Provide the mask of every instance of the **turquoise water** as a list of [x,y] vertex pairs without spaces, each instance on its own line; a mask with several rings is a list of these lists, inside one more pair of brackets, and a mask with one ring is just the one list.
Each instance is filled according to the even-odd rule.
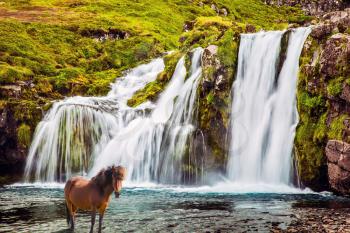
[[[259,193],[251,193],[207,192],[205,188],[192,188],[152,187],[144,188],[131,187],[123,189],[121,197],[117,199],[113,197],[104,219],[103,232],[215,232],[238,232],[251,231],[268,232],[271,227],[277,225],[283,229],[290,223],[294,216],[294,209],[310,207],[315,208],[341,208],[350,207],[350,200],[328,194],[318,194],[309,192],[289,194]],[[54,186],[49,187],[41,186],[8,186],[0,189],[0,232],[69,232],[65,218],[65,207],[62,186]],[[89,213],[84,212],[78,212],[75,232],[88,232],[90,221]]]

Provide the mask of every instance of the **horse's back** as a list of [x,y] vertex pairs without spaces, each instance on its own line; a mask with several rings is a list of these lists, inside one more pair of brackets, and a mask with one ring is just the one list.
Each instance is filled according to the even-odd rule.
[[90,202],[91,188],[89,184],[89,180],[86,179],[82,177],[74,177],[70,179],[69,179],[66,183],[64,191],[66,200],[68,200],[73,204],[79,208],[87,210],[91,209],[90,208]]
[[72,189],[72,188],[78,180],[83,179],[82,177],[73,177],[69,179],[66,183],[64,189],[65,196],[69,194],[71,189]]

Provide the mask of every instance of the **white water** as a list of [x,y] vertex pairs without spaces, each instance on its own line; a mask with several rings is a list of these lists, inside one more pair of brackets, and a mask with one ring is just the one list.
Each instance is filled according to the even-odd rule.
[[111,90],[106,97],[75,97],[67,98],[62,101],[56,102],[37,127],[30,149],[27,161],[25,172],[26,179],[29,180],[32,173],[34,172],[36,181],[62,181],[74,174],[86,175],[95,157],[98,157],[102,150],[118,130],[122,128],[132,119],[143,112],[138,109],[132,109],[127,106],[127,100],[131,98],[136,91],[142,88],[148,83],[155,80],[157,76],[164,68],[164,63],[162,59],[156,59],[146,65],[142,65],[134,69],[125,76],[118,78],[112,86]]
[[194,128],[192,119],[197,88],[201,72],[201,66],[200,62],[203,49],[199,48],[193,52],[190,76],[185,80],[187,74],[184,57],[179,60],[172,78],[156,104],[147,102],[135,108],[127,107],[127,100],[131,98],[136,91],[142,88],[148,83],[155,80],[157,76],[164,68],[163,59],[157,59],[146,65],[142,65],[134,69],[124,77],[118,78],[106,97],[74,97],[55,103],[42,122],[38,126],[30,150],[25,171],[26,179],[30,180],[31,174],[35,173],[35,180],[43,182],[64,181],[73,175],[94,175],[101,169],[114,164],[122,165],[128,168],[128,181],[145,182],[155,181],[167,183],[176,183],[182,181],[182,164],[186,150],[186,145],[188,137]]
[[[286,58],[279,75],[277,69],[281,40],[284,32],[261,32],[254,34],[242,34],[240,44],[237,76],[233,86],[233,94],[231,131],[232,137],[230,147],[229,163],[227,169],[230,180],[238,184],[275,185],[290,185],[290,174],[293,144],[298,118],[296,107],[296,86],[299,63],[299,57],[305,40],[310,32],[310,28],[301,28],[293,30],[290,34]],[[274,78],[278,75],[277,86]]]
[[[196,181],[200,178],[196,171],[191,171],[191,163],[201,166],[191,159],[188,146],[189,136],[196,127],[193,118],[197,87],[201,74],[201,61],[202,48],[195,50],[192,57],[190,75],[186,78],[186,70],[184,58],[180,58],[170,82],[156,103],[147,102],[136,108],[127,107],[127,101],[135,92],[154,80],[164,68],[163,59],[157,59],[150,63],[136,68],[124,77],[118,79],[106,97],[72,97],[56,103],[38,126],[32,143],[26,168],[27,179],[34,170],[36,181],[63,181],[74,174],[94,176],[101,168],[114,164],[126,166],[128,171],[127,183],[134,184],[154,185],[154,183],[179,184],[188,181]],[[233,87],[232,122],[229,161],[227,169],[229,180],[213,186],[206,186],[193,189],[205,192],[235,192],[239,193],[256,192],[299,192],[290,186],[291,155],[296,126],[298,122],[295,93],[299,58],[304,41],[310,32],[309,28],[300,28],[291,32],[288,45],[287,56],[279,75],[276,72],[280,50],[281,39],[284,32],[264,32],[242,35],[238,63],[237,77]],[[184,167],[184,162],[188,162],[188,167]]]
[[201,75],[201,66],[200,62],[203,49],[199,48],[193,52],[190,75],[185,81],[186,74],[185,61],[184,57],[180,58],[170,82],[158,100],[150,116],[138,116],[133,120],[113,138],[95,162],[90,174],[93,175],[102,168],[112,164],[120,164],[126,167],[128,172],[128,180],[139,183],[154,181],[164,183],[179,183],[183,181],[182,176],[182,167],[184,156],[186,152],[186,143],[190,134],[194,128],[192,118],[194,110],[194,105],[198,83]]

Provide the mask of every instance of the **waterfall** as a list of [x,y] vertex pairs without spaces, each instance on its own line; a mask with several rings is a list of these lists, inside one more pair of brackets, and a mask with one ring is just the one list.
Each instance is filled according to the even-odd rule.
[[[127,180],[133,182],[157,182],[169,184],[175,184],[198,181],[203,172],[203,162],[191,157],[190,138],[196,127],[194,115],[197,89],[202,72],[201,64],[202,48],[197,48],[192,53],[190,70],[186,68],[185,56],[179,60],[170,81],[155,103],[146,102],[134,108],[127,105],[127,101],[139,90],[152,81],[165,69],[163,59],[156,59],[147,64],[134,68],[123,77],[117,78],[106,97],[71,97],[55,103],[37,127],[29,152],[25,173],[27,180],[34,178],[38,181],[63,181],[75,174],[93,176],[101,169],[114,164],[123,165],[128,169]],[[260,183],[289,185],[292,162],[292,149],[298,118],[296,107],[296,87],[299,57],[305,40],[310,32],[311,28],[298,28],[288,32],[282,31],[262,32],[251,34],[242,34],[239,52],[237,75],[232,88],[233,96],[231,111],[231,141],[227,168],[229,179],[237,183],[254,184]],[[285,52],[282,41],[287,32],[288,45]]]
[[156,103],[146,102],[137,107],[133,108],[127,106],[127,100],[131,98],[136,91],[142,89],[146,84],[155,80],[158,74],[164,70],[164,64],[163,59],[156,59],[148,64],[139,66],[132,70],[124,77],[117,78],[107,96],[103,97],[72,97],[55,103],[37,127],[30,149],[25,170],[25,176],[28,181],[35,175],[34,179],[38,181],[64,181],[73,175],[93,175],[106,166],[116,164],[125,166],[128,170],[128,180],[135,182],[148,182],[153,181],[165,183],[178,183],[182,181],[182,165],[187,152],[186,147],[189,137],[194,128],[193,116],[197,88],[201,74],[201,62],[202,48],[198,48],[193,51],[190,70],[188,77],[183,56],[178,62],[171,80]]
[[156,103],[154,108],[151,114],[147,116],[139,116],[134,119],[111,140],[94,164],[91,174],[94,174],[103,167],[110,165],[114,163],[126,166],[128,173],[128,180],[136,182],[146,182],[155,181],[163,183],[179,183],[184,181],[182,177],[183,171],[182,165],[184,157],[186,153],[186,144],[189,136],[193,131],[194,127],[193,117],[195,100],[197,88],[201,74],[201,62],[202,48],[197,48],[193,52],[189,76],[186,80],[186,74],[185,59],[183,56],[178,62],[170,82]]
[[74,174],[84,175],[88,172],[95,157],[97,157],[118,130],[122,128],[138,114],[144,114],[138,108],[134,109],[128,107],[127,102],[137,90],[141,89],[148,83],[155,80],[158,74],[164,70],[164,63],[162,59],[156,59],[148,64],[140,66],[130,71],[125,77],[121,77],[116,80],[107,96],[103,97],[73,97],[54,103],[53,106],[41,122],[37,126],[30,149],[25,170],[25,177],[29,181],[33,172],[37,181],[62,181]]
[[227,168],[229,177],[232,181],[240,183],[253,184],[261,183],[290,185],[290,171],[292,164],[292,151],[295,132],[298,121],[298,115],[296,107],[296,87],[299,64],[299,58],[304,42],[311,30],[310,28],[298,28],[291,31],[289,35],[286,57],[279,73],[278,70],[281,49],[281,40],[285,32],[281,31],[267,32],[261,32],[253,34],[241,34],[241,41],[239,50],[238,67],[236,79],[233,85],[233,95],[231,125],[231,139],[229,157]]

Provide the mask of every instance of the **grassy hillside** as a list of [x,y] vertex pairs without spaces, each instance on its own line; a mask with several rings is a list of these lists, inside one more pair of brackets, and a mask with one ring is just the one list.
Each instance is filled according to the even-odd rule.
[[[44,111],[50,107],[51,101],[74,95],[103,95],[107,93],[111,82],[125,71],[170,50],[178,50],[177,56],[193,47],[214,44],[220,46],[219,53],[226,66],[232,66],[237,47],[239,33],[248,25],[258,30],[263,29],[269,30],[286,28],[289,23],[296,23],[308,20],[299,9],[287,7],[277,8],[263,4],[262,0],[109,0],[0,0],[0,117],[5,116],[0,122],[0,154],[5,157],[4,162],[8,163],[7,154],[20,154],[25,156],[34,130]],[[154,99],[165,85],[177,61],[173,57],[166,60],[167,68],[161,79],[147,86],[146,90],[137,94],[135,98],[131,101],[131,105],[136,105],[147,99]],[[189,29],[184,31],[184,24],[193,26]],[[0,165],[2,164],[2,157],[0,156]]]
[[[216,16],[217,12],[211,8],[214,3],[219,9],[224,8],[228,11],[227,19],[237,22],[254,24],[257,28],[273,29],[286,27],[288,21],[304,20],[299,11],[291,8],[275,8],[264,5],[258,0],[244,0],[198,1],[180,0],[158,1],[144,0],[140,1],[122,0],[103,0],[99,1],[89,0],[6,0],[0,2],[0,84],[10,84],[18,80],[29,81],[40,84],[42,80],[53,86],[49,88],[64,95],[80,94],[89,95],[104,94],[108,89],[108,84],[124,70],[134,66],[146,59],[157,56],[164,51],[176,49],[179,45],[179,37],[182,33],[184,21],[193,20],[200,16],[205,17]],[[95,38],[112,30],[126,34],[127,39],[108,39],[104,41],[99,41]]]

